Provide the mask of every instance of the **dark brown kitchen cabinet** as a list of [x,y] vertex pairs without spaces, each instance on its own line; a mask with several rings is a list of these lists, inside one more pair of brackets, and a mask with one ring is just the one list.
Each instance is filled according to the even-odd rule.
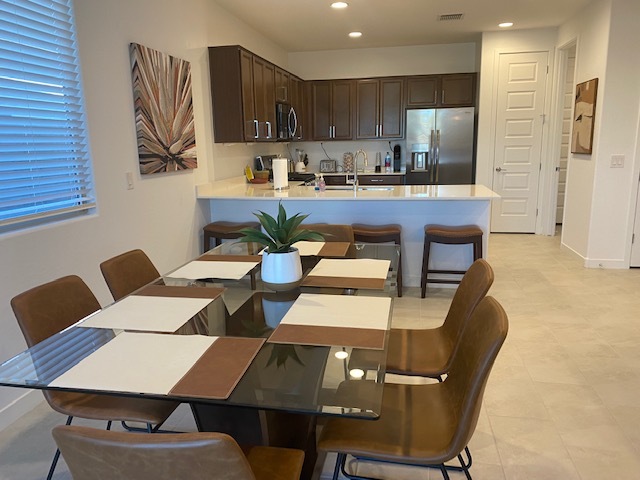
[[313,81],[311,87],[311,103],[314,140],[353,140],[353,133],[352,120],[353,116],[354,80],[330,80],[328,81]]
[[406,84],[407,84],[406,105],[409,108],[432,107],[437,106],[439,85],[439,76],[418,76],[416,77],[408,77]]
[[214,142],[221,143],[266,141],[275,141],[276,136],[275,113],[275,66],[267,61],[238,46],[209,47],[209,58],[214,124]]
[[293,140],[304,140],[308,138],[307,125],[307,117],[305,97],[304,81],[294,75],[290,75],[289,85],[290,93],[290,103],[296,112],[297,124],[297,130]]
[[402,138],[403,130],[403,92],[404,80],[400,78],[388,78],[386,79],[371,79],[357,80],[356,85],[356,139]]
[[446,107],[453,106],[472,106],[475,104],[476,78],[476,74],[459,74],[443,75],[441,78],[441,89],[440,106]]
[[292,104],[291,77],[290,73],[276,66],[275,71],[275,98],[277,102],[287,103]]
[[407,81],[406,108],[412,108],[448,107],[475,106],[476,92],[476,73],[461,74],[433,75],[408,77]]

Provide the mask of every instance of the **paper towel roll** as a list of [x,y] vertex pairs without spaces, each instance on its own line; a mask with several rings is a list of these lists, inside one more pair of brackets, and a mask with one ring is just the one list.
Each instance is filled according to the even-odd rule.
[[274,189],[279,190],[288,188],[288,159],[284,158],[276,158],[272,160],[273,177],[273,181]]

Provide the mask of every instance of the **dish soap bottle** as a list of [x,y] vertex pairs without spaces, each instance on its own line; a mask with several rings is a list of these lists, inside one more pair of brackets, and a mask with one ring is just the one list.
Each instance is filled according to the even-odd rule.
[[391,157],[389,153],[390,152],[387,152],[385,158],[385,173],[391,173]]
[[326,189],[326,183],[324,179],[322,174],[321,173],[320,178],[318,184],[320,192],[321,191],[325,191]]

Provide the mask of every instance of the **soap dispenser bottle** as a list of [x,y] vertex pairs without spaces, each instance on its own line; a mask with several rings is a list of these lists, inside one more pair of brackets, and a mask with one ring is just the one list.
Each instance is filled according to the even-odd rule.
[[387,152],[385,158],[385,173],[391,173],[391,157],[389,152]]

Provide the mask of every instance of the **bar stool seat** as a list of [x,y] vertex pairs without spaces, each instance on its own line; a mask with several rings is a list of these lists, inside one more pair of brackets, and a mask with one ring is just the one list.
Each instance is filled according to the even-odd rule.
[[[393,243],[401,247],[401,226],[397,224],[373,225],[356,223],[352,224],[355,240],[368,243]],[[402,258],[400,252],[397,274],[397,293],[398,297],[402,297]]]
[[472,225],[456,226],[426,225],[424,228],[425,235],[421,281],[421,297],[425,299],[426,293],[426,287],[428,282],[435,283],[450,283],[459,284],[461,279],[428,279],[428,275],[432,273],[441,274],[455,274],[464,275],[467,270],[445,270],[429,269],[429,260],[431,243],[454,245],[473,244],[473,261],[483,257],[482,249],[483,231],[478,226]]
[[260,229],[260,223],[252,221],[243,222],[217,221],[208,224],[203,227],[204,239],[203,252],[205,252],[212,248],[210,244],[212,238],[216,241],[214,246],[220,245],[222,239],[236,239],[242,237],[242,234],[238,233],[238,230],[245,228],[251,228]]
[[[255,221],[240,222],[222,221],[218,221],[207,224],[203,228],[204,237],[203,246],[203,253],[206,253],[211,247],[211,239],[215,239],[215,246],[220,245],[223,239],[237,239],[243,237],[243,235],[237,231],[244,228],[251,228],[260,229],[260,223]],[[252,291],[256,289],[255,269],[250,272],[251,287]]]

